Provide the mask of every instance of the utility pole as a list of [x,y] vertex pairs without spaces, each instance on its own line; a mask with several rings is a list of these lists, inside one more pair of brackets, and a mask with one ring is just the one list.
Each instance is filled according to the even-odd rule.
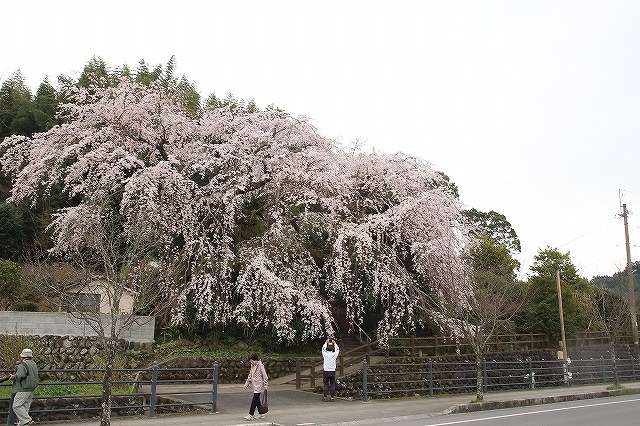
[[569,380],[568,367],[568,358],[566,340],[564,320],[562,298],[561,288],[560,273],[559,268],[556,272],[556,276],[558,297],[559,311],[561,328],[562,348],[563,361],[564,381],[565,385],[569,385],[568,378]]
[[630,308],[632,331],[633,335],[634,347],[637,356],[639,353],[639,345],[638,330],[636,309],[635,296],[635,291],[631,259],[629,238],[628,225],[628,219],[627,221],[628,213],[626,204],[622,204],[623,211],[622,215],[624,224],[626,248],[627,264],[627,277],[629,304]]
[[567,360],[567,351],[565,330],[562,299],[561,289],[560,272],[558,269],[556,272],[557,289],[560,319],[561,329],[562,346],[563,358],[566,363]]

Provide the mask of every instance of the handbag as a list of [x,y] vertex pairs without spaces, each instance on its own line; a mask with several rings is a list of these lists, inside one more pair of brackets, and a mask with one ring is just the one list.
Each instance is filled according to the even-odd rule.
[[262,395],[262,399],[260,405],[259,403],[258,412],[260,414],[266,414],[269,410],[268,406],[267,397],[267,390],[265,389]]

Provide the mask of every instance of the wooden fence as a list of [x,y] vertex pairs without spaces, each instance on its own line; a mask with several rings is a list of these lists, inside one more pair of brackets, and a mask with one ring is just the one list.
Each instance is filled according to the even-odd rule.
[[[469,343],[439,336],[431,337],[415,337],[393,338],[388,339],[386,346],[382,346],[379,341],[366,342],[361,346],[339,354],[337,365],[337,374],[342,377],[345,368],[362,362],[363,359],[370,363],[370,357],[377,356],[386,358],[393,357],[434,357],[455,354],[473,354],[473,348]],[[552,342],[547,334],[531,334],[516,334],[492,335],[484,349],[485,353],[500,352],[530,351],[546,349],[559,350],[559,342]],[[321,384],[322,368],[322,357],[317,357],[303,359],[298,363],[296,382],[298,388],[302,387],[304,382],[314,387],[317,382]],[[566,341],[569,348],[582,348],[592,346],[608,344],[610,338],[604,332],[581,332]],[[617,336],[616,343],[632,344],[632,338],[631,333],[622,333]]]
[[[391,338],[388,342],[388,347],[384,348],[384,356],[401,355],[424,357],[444,355],[458,353],[472,353],[473,349],[470,344],[464,341],[456,341],[452,339],[438,336],[426,337]],[[484,352],[527,351],[549,348],[550,344],[547,334],[511,334],[509,335],[495,335],[490,338]]]
[[610,335],[602,331],[586,331],[576,333],[576,335],[567,339],[567,346],[575,348],[587,347],[592,346],[609,344],[611,339],[617,344],[626,344],[633,345],[633,337],[632,332],[619,332],[614,335]]

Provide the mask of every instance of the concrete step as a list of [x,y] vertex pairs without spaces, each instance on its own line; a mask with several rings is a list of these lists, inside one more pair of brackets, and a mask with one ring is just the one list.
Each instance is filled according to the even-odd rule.
[[350,357],[359,356],[363,356],[367,353],[365,348],[357,337],[352,335],[340,335],[339,340],[340,350],[343,354],[348,352]]

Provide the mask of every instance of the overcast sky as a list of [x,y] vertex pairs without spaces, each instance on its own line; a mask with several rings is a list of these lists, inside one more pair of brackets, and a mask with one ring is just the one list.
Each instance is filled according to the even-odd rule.
[[583,276],[610,275],[626,266],[623,222],[620,215],[620,200],[628,204],[632,260],[640,260],[640,186],[637,175],[640,156],[640,2],[611,0],[547,1],[265,1],[47,1],[15,0],[2,3],[0,82],[19,68],[34,91],[46,75],[53,84],[60,73],[77,77],[91,56],[99,56],[114,68],[126,63],[134,70],[141,58],[151,65],[164,64],[175,54],[178,73],[195,83],[203,98],[214,91],[221,98],[232,92],[236,98],[254,99],[260,108],[273,103],[294,115],[308,115],[322,134],[345,143],[361,138],[381,152],[401,151],[425,159],[457,183],[463,204],[484,211],[494,210],[507,216],[522,242],[523,279],[536,253],[548,245],[569,253]]

